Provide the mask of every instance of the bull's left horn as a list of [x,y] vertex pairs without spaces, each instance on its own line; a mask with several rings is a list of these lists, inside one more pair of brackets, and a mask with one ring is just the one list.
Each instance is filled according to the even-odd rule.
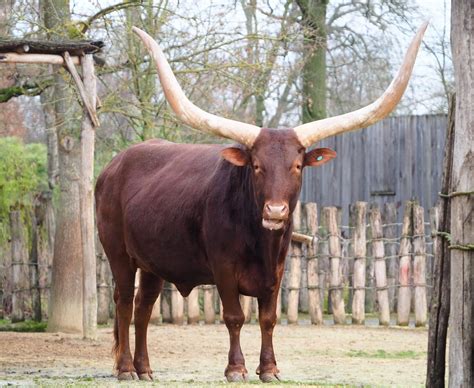
[[425,22],[421,26],[412,41],[408,49],[403,62],[396,76],[381,97],[371,104],[358,110],[345,114],[312,122],[301,125],[294,128],[298,138],[302,145],[307,147],[316,142],[328,137],[359,129],[364,128],[384,118],[390,114],[399,102],[406,88],[411,75],[419,47],[429,22]]
[[185,95],[172,71],[170,66],[157,42],[149,35],[145,32],[134,26],[132,31],[140,37],[155,62],[159,78],[166,98],[171,107],[180,120],[193,128],[219,136],[231,139],[245,145],[251,149],[261,129],[254,125],[243,123],[229,119],[223,118],[204,111],[193,104]]

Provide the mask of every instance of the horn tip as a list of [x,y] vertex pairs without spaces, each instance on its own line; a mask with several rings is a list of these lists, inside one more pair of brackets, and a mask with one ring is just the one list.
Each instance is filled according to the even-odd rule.
[[135,26],[132,26],[132,30],[135,34],[140,35],[140,33],[141,33],[145,32],[139,28]]

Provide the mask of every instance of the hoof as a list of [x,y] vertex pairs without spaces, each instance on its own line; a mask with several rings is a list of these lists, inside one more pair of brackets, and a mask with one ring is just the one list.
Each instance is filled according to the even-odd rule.
[[228,382],[247,382],[248,380],[248,375],[247,373],[237,372],[228,372],[230,373],[226,374],[226,378]]
[[147,372],[139,374],[138,375],[139,380],[146,381],[151,381],[155,380],[153,378],[152,372],[147,373]]
[[264,383],[278,382],[281,381],[280,375],[277,373],[263,373],[259,375],[260,380]]
[[136,373],[136,372],[131,371],[133,372],[122,372],[118,374],[117,378],[121,381],[125,381],[138,380],[138,377]]

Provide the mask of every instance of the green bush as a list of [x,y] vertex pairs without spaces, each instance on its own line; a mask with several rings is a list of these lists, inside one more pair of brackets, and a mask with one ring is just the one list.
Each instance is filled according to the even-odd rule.
[[33,203],[34,197],[42,191],[47,189],[47,158],[46,147],[42,144],[31,144],[25,145],[20,139],[12,137],[0,138],[0,223],[8,218],[9,211],[17,209],[30,208]]

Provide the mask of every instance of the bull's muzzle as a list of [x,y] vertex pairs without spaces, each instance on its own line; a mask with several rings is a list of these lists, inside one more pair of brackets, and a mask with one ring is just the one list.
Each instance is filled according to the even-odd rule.
[[288,219],[289,213],[289,206],[285,203],[266,203],[264,207],[262,223],[263,227],[270,230],[278,230],[282,228]]

